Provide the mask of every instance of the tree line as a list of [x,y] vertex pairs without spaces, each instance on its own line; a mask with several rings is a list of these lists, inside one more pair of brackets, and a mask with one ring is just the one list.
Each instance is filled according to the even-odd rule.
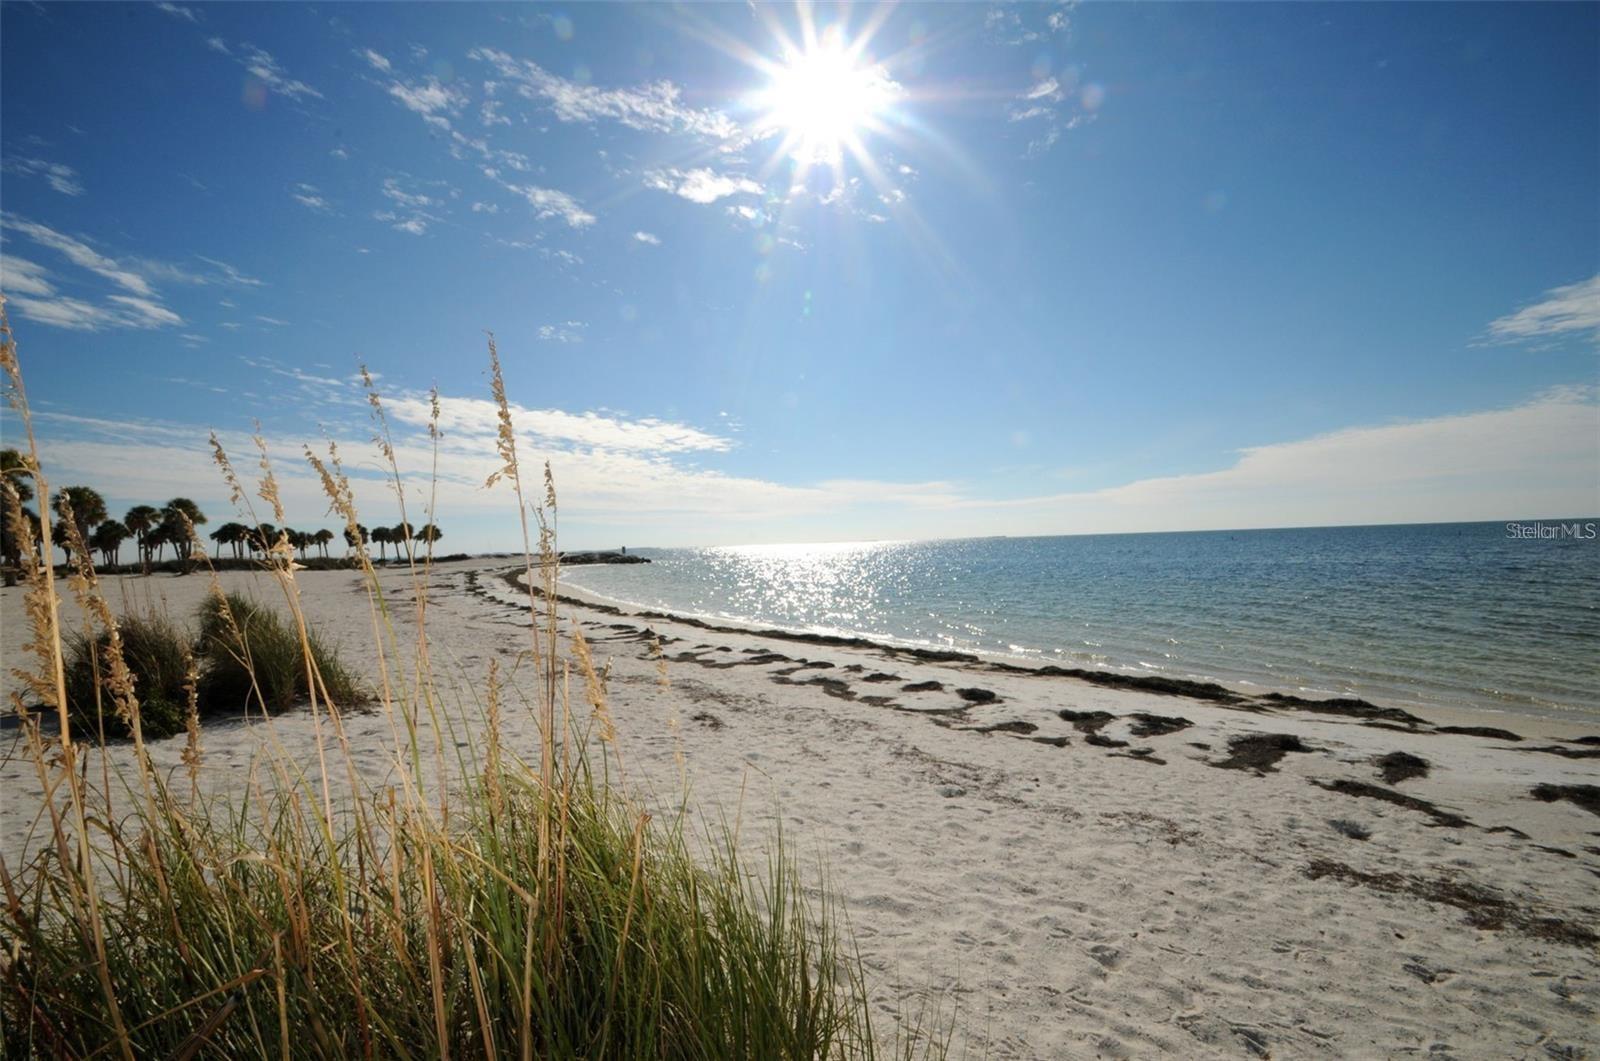
[[[144,568],[160,562],[169,546],[175,559],[188,566],[198,528],[210,521],[191,498],[175,497],[162,506],[142,505],[131,507],[121,520],[112,518],[101,493],[88,486],[68,486],[56,492],[56,520],[52,525],[55,543],[70,553],[69,515],[90,555],[106,566],[120,565],[123,546],[131,540]],[[216,546],[215,556],[228,548],[235,560],[269,552],[282,540],[305,561],[308,551],[316,549],[324,559],[335,534],[327,528],[308,532],[266,523],[254,525],[227,521],[207,535]],[[390,527],[345,529],[342,534],[348,551],[360,544],[378,544],[382,561],[387,559],[387,548],[394,545],[397,559],[409,541],[436,542],[444,535],[437,525],[430,522],[415,528],[403,521]],[[0,475],[13,493],[38,544],[41,517],[25,506],[35,497],[28,466],[16,449],[0,450]],[[21,540],[9,517],[0,519],[0,556],[12,570],[21,563]]]

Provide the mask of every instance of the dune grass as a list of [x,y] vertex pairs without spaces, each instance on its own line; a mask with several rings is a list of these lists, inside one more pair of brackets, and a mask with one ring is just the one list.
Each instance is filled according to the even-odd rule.
[[[121,655],[135,681],[144,736],[152,740],[183,732],[189,676],[193,661],[189,636],[164,613],[154,611],[124,615],[118,622]],[[114,701],[105,664],[110,651],[111,634],[105,630],[92,637],[79,631],[70,635],[66,646],[66,694],[73,723],[86,733],[102,736],[127,737],[130,733],[129,723],[109,707]]]
[[350,705],[366,702],[370,697],[350,671],[324,643],[315,628],[308,626],[302,635],[274,611],[238,593],[210,595],[201,611],[199,655],[202,667],[199,690],[202,705],[208,710],[280,712],[311,697],[312,675],[336,703]]
[[[31,641],[8,655],[28,660],[27,687],[59,720],[55,734],[23,712],[22,737],[46,793],[42,838],[15,867],[0,860],[0,1042],[5,1056],[229,1057],[455,1057],[778,1058],[943,1056],[945,1044],[911,1029],[878,1039],[861,966],[829,900],[808,900],[796,865],[777,847],[753,874],[728,834],[694,835],[682,814],[657,822],[609,779],[621,773],[603,679],[579,633],[557,637],[554,487],[547,467],[539,498],[525,497],[509,410],[491,342],[493,389],[501,410],[500,458],[524,525],[531,680],[505,681],[494,666],[467,695],[466,728],[443,718],[450,698],[428,662],[426,585],[432,546],[411,557],[415,639],[404,638],[369,557],[358,551],[376,631],[367,670],[380,674],[377,708],[391,719],[393,769],[380,784],[363,777],[345,740],[342,716],[360,688],[314,639],[282,540],[263,566],[284,592],[281,610],[224,595],[215,582],[196,664],[183,660],[186,787],[152,766],[146,741],[169,729],[173,642],[158,620],[114,619],[91,569],[80,566],[69,583],[90,625],[91,687],[133,737],[98,781],[85,756],[102,737],[74,713],[67,655],[54,573],[23,552]],[[299,762],[270,737],[247,775],[207,780],[199,702],[206,695],[241,698],[269,710],[303,706],[316,733],[315,762]],[[15,346],[0,304],[0,362],[28,442],[27,460],[41,504],[50,497],[33,439]],[[355,503],[336,454],[306,456],[342,518],[355,525]],[[403,507],[406,499],[376,392],[370,394],[374,423]],[[285,522],[263,444],[262,476],[254,491]],[[219,445],[217,463],[239,506],[253,504]],[[512,751],[508,733],[536,731],[537,754],[525,761]],[[18,520],[16,495],[6,489],[7,519]],[[52,549],[48,519],[40,528],[44,556]]]
[[[150,610],[122,615],[117,622],[120,656],[132,679],[144,739],[161,739],[184,731],[191,692],[198,715],[242,717],[283,711],[310,698],[310,679],[302,640],[275,611],[238,593],[210,595],[200,612],[198,641],[164,612]],[[70,717],[80,730],[101,737],[130,737],[132,721],[116,710],[110,630],[91,635],[79,631],[68,635],[65,652],[66,694]],[[337,702],[348,705],[365,703],[372,697],[309,626],[305,638],[314,672]]]

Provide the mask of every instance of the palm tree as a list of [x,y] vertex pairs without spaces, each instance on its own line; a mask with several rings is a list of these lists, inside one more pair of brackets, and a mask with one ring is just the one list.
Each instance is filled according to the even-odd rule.
[[55,501],[58,509],[69,509],[78,531],[87,541],[96,526],[108,518],[104,498],[92,488],[84,486],[70,486],[60,490]]
[[380,526],[370,531],[370,540],[380,545],[380,562],[386,562],[386,547],[393,539],[390,528]]
[[281,534],[280,530],[270,523],[261,523],[252,533],[247,542],[252,552],[258,551],[267,552],[276,544]]
[[147,555],[147,564],[153,562],[160,562],[162,552],[166,546],[173,543],[171,535],[172,529],[168,523],[164,521],[145,534],[144,542]]
[[438,528],[436,524],[430,522],[417,530],[414,536],[416,540],[431,544],[436,543],[442,536],[442,531]]
[[25,504],[34,498],[34,489],[28,480],[32,477],[27,463],[18,450],[9,448],[0,450],[0,474],[15,490],[19,504]]
[[130,531],[122,523],[112,520],[106,520],[96,528],[88,543],[90,547],[100,552],[102,556],[102,563],[108,566],[114,566],[119,562],[121,545],[130,535]]
[[192,538],[193,528],[206,523],[208,519],[191,499],[178,497],[170,500],[162,510],[163,525],[170,525],[170,537],[178,559],[187,565],[192,551]]
[[135,537],[142,564],[148,567],[151,552],[148,541],[148,534],[155,529],[160,520],[161,513],[151,505],[141,505],[130,509],[124,518],[123,524]]
[[[20,560],[22,553],[22,539],[11,517],[11,512],[0,513],[0,558],[4,564],[4,572],[3,581],[5,586],[15,586],[20,566]],[[19,505],[15,511],[20,519],[26,521],[31,531],[37,549],[39,519],[32,511]],[[14,488],[18,485],[13,481],[9,484]]]
[[242,559],[242,549],[248,535],[248,528],[242,523],[231,521],[220,526],[208,536],[217,544],[219,554],[223,546],[231,547],[234,559]]
[[334,534],[330,529],[322,528],[317,531],[313,536],[315,543],[319,546],[323,558],[327,559],[327,545],[334,539]]
[[305,560],[305,551],[311,540],[311,534],[293,529],[287,529],[286,533],[290,546],[298,553],[301,560]]
[[403,521],[393,526],[390,530],[390,540],[396,546],[397,560],[400,559],[401,548],[404,548],[408,557],[411,552],[409,544],[413,528],[407,523]]
[[367,527],[357,523],[354,532],[347,526],[343,533],[347,546],[347,552],[356,548],[358,544],[365,544],[371,536]]

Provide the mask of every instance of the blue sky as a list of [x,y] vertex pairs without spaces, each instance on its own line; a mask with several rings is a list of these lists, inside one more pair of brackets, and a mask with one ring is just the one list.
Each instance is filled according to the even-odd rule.
[[[257,418],[274,446],[295,526],[332,525],[298,453],[326,431],[355,466],[369,523],[397,518],[378,474],[355,364],[378,373],[416,505],[429,467],[425,390],[437,384],[445,411],[437,505],[449,545],[472,549],[513,545],[516,512],[505,494],[480,488],[495,464],[483,331],[496,332],[527,455],[554,462],[567,545],[684,544],[1572,516],[1599,510],[1600,5],[956,5],[835,8],[583,5],[35,5],[5,2],[0,97],[4,286],[53,480],[94,484],[121,508],[184,493],[229,516],[205,443],[213,428],[238,452]],[[785,107],[769,88],[829,48],[844,49],[842,103],[822,116],[847,142],[836,153],[792,136],[819,83]]]

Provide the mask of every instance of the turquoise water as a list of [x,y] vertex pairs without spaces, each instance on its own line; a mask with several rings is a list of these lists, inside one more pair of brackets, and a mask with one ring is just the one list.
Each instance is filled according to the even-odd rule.
[[1515,538],[1503,522],[1398,526],[647,550],[651,565],[573,567],[562,574],[570,585],[619,602],[710,618],[1037,659],[1072,665],[1218,681],[1246,688],[1360,696],[1386,703],[1482,708],[1533,715],[1600,720],[1600,539]]

